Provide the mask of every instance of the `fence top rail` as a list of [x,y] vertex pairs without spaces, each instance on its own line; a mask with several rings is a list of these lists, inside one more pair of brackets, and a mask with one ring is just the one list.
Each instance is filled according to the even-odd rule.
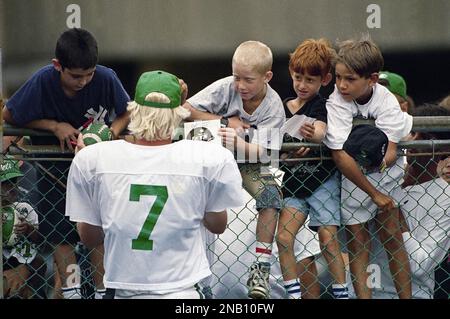
[[[431,132],[442,131],[450,131],[450,116],[437,116],[433,117],[425,116],[419,117],[414,117],[413,124],[413,130],[418,132],[425,131]],[[55,136],[50,132],[42,130],[32,129],[18,127],[7,123],[3,123],[3,136]],[[358,125],[365,124],[374,125],[374,120],[354,119],[353,125]]]

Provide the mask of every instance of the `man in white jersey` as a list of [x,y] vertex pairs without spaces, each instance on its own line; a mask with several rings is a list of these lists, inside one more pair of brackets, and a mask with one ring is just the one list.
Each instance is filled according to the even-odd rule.
[[81,239],[89,248],[104,241],[105,251],[105,275],[104,280],[108,298],[202,298],[201,293],[196,288],[197,283],[211,274],[201,230],[202,223],[212,233],[223,233],[227,222],[226,208],[243,205],[240,174],[232,153],[219,145],[197,141],[184,140],[171,144],[172,132],[189,113],[180,107],[182,90],[177,76],[161,71],[143,73],[137,83],[135,98],[128,106],[131,120],[128,128],[136,140],[134,144],[123,140],[99,143],[83,148],[74,158],[69,175],[67,191],[67,214],[76,222]]

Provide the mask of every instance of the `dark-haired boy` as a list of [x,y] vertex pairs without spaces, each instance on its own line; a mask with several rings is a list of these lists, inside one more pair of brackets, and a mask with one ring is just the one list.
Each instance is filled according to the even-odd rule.
[[[379,235],[390,258],[389,264],[399,298],[411,298],[411,279],[409,263],[398,221],[399,210],[391,195],[392,191],[398,187],[403,176],[403,161],[397,157],[397,143],[410,132],[412,125],[412,117],[401,110],[396,98],[388,89],[377,83],[384,61],[379,48],[369,38],[357,40],[351,40],[341,43],[335,68],[336,80],[336,87],[327,102],[327,111],[328,129],[323,143],[332,150],[333,159],[343,175],[341,195],[342,213],[342,223],[346,226],[350,259],[350,269],[353,276],[353,284],[358,298],[371,298],[371,291],[367,284],[368,273],[370,237],[366,225],[369,220],[375,219],[379,226]],[[386,168],[383,172],[372,172],[365,175],[355,160],[342,148],[352,129],[352,122],[355,117],[375,119],[375,126],[386,134],[389,141],[384,160]]]
[[[50,131],[56,137],[32,137],[32,143],[38,145],[60,145],[62,150],[66,147],[73,152],[72,143],[76,143],[80,127],[92,118],[99,122],[111,123],[111,129],[115,138],[128,125],[129,119],[126,108],[129,97],[114,71],[98,64],[97,42],[92,34],[82,29],[69,29],[61,34],[56,44],[55,55],[51,65],[47,65],[35,73],[11,98],[3,109],[3,117],[7,123],[19,126]],[[68,282],[72,267],[76,262],[73,246],[79,239],[73,224],[64,216],[65,204],[65,188],[60,186],[52,176],[65,184],[70,164],[69,160],[51,163],[40,162],[45,171],[39,170],[37,187],[40,193],[46,196],[40,200],[37,208],[40,214],[41,230],[51,244],[55,246],[54,256],[62,282],[63,294],[66,298],[79,297],[79,282]],[[97,274],[96,284],[100,289],[103,265],[99,265],[102,259],[100,252],[96,262],[101,272]]]

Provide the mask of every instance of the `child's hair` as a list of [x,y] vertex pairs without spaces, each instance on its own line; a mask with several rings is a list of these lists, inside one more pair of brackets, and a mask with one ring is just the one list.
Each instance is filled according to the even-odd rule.
[[57,42],[55,52],[55,56],[59,61],[63,69],[66,68],[72,69],[73,68],[80,68],[84,70],[95,67],[98,61],[98,50],[97,43],[93,35],[86,30],[82,29],[74,28],[66,31],[61,34]]
[[365,34],[358,40],[349,40],[339,43],[339,50],[336,63],[343,63],[348,68],[362,77],[369,78],[372,73],[376,73],[383,69],[384,64],[384,60],[381,52],[377,45],[370,39],[369,35]]
[[305,72],[313,76],[320,76],[323,78],[330,72],[336,58],[336,51],[332,48],[330,43],[326,39],[323,38],[319,39],[308,39],[304,41],[296,48],[294,52],[290,54],[289,67],[289,71],[304,74]]
[[[180,106],[172,109],[168,108],[159,108],[140,105],[134,101],[128,103],[127,109],[130,113],[130,122],[128,126],[128,129],[132,135],[139,139],[143,139],[150,141],[164,140],[172,137],[172,133],[182,120],[190,116],[190,112],[185,108]],[[160,93],[150,93],[156,95]],[[156,96],[157,99],[161,97]]]
[[273,57],[271,50],[268,46],[261,42],[257,41],[247,41],[240,44],[235,51],[232,60],[232,64],[238,64],[248,66],[260,73],[264,74],[272,69]]

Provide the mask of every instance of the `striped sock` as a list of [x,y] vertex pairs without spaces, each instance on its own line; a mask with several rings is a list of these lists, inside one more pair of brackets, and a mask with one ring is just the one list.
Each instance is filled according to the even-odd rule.
[[258,262],[267,263],[271,264],[272,250],[272,243],[256,242],[256,252],[257,260]]
[[283,281],[283,284],[289,299],[301,299],[301,292],[300,283],[298,279],[292,279],[294,280]]
[[72,287],[65,287],[61,288],[64,299],[82,299],[80,284]]
[[95,291],[94,299],[103,299],[103,298],[106,293],[106,289],[98,289],[98,287]]
[[332,291],[335,299],[349,299],[348,292],[348,288],[347,283],[343,283],[345,284],[332,284]]

